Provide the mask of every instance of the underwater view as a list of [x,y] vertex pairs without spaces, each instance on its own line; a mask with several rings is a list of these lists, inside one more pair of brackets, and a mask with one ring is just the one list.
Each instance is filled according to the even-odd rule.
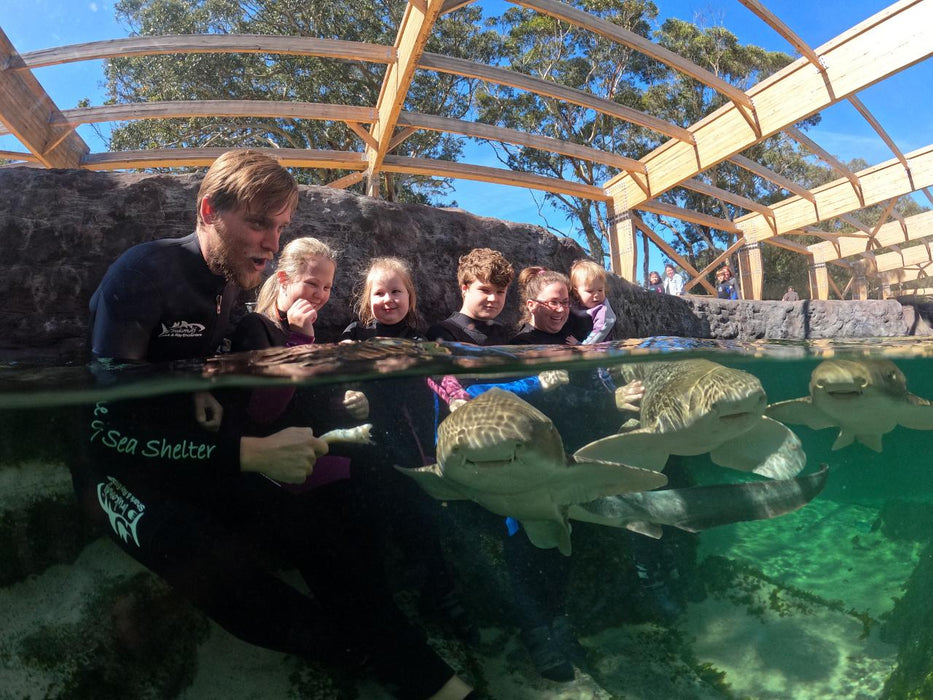
[[[661,337],[588,346],[478,346],[383,339],[347,345],[300,346],[141,368],[0,366],[0,698],[417,698],[418,679],[451,669],[488,698],[933,698],[933,474],[933,341],[922,339],[730,342]],[[229,518],[236,541],[193,516],[175,519],[186,526],[161,530],[146,567],[127,552],[151,535],[145,523],[158,517],[121,484],[125,458],[175,458],[182,490],[196,481],[184,471],[210,455],[195,438],[179,439],[158,428],[173,411],[190,410],[192,395],[210,391],[224,408],[222,431],[267,436],[288,426],[308,426],[328,447],[309,475],[279,480],[251,473],[274,508],[256,508],[236,475],[216,474],[211,506]],[[89,490],[77,465],[116,471]],[[75,491],[100,502],[98,521],[83,516]],[[458,402],[440,401],[452,384],[469,396]],[[426,637],[432,660],[422,668],[416,659]],[[123,415],[153,432],[128,432]],[[162,484],[133,482],[143,493]],[[235,581],[217,582],[233,566]]]

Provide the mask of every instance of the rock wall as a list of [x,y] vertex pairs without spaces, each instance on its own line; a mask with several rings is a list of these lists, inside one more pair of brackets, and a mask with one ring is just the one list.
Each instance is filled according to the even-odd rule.
[[[5,254],[0,264],[0,361],[25,360],[59,363],[83,362],[88,300],[109,264],[131,245],[156,238],[181,236],[193,231],[198,177],[17,168],[0,169],[0,238]],[[572,240],[556,237],[540,227],[475,216],[463,211],[385,202],[323,187],[302,187],[300,206],[286,237],[317,236],[341,250],[334,295],[322,314],[318,332],[322,338],[333,337],[351,321],[352,295],[371,256],[396,254],[412,263],[421,308],[427,324],[443,318],[461,305],[455,276],[458,257],[475,246],[499,248],[519,268],[536,263],[564,271],[584,252]],[[898,302],[727,302],[700,297],[680,299],[650,293],[613,276],[610,283],[610,299],[621,316],[615,337],[678,336],[716,338],[807,338],[903,335],[911,330]],[[518,298],[512,292],[503,319],[518,320]]]

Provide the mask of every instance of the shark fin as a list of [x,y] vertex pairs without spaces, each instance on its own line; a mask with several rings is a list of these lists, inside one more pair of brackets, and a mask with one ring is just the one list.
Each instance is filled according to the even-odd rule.
[[775,420],[785,423],[806,425],[812,429],[821,429],[838,426],[833,420],[822,411],[813,405],[810,396],[802,398],[780,402],[769,405],[765,411],[766,416]]
[[567,556],[571,555],[570,528],[569,523],[552,520],[520,520],[522,527],[533,545],[541,549],[548,549],[557,548],[563,555]]
[[855,435],[852,433],[842,429],[839,433],[831,448],[833,450],[839,450],[852,444],[855,440]]
[[665,437],[647,429],[640,429],[635,431],[609,436],[585,445],[574,453],[574,457],[581,461],[600,461],[621,463],[655,471],[662,471],[666,465],[670,453],[666,447]]
[[882,435],[878,434],[869,434],[864,433],[855,435],[855,439],[859,442],[876,452],[881,453],[883,449],[882,444]]
[[902,406],[897,415],[898,419],[898,423],[908,428],[919,430],[929,430],[933,429],[933,405],[928,401],[912,394],[907,394],[907,404]]
[[660,472],[612,462],[579,462],[569,461],[567,470],[562,470],[553,482],[553,500],[560,505],[567,505],[586,502],[605,496],[610,496],[625,493],[652,490],[667,485],[667,477]]
[[421,488],[434,498],[440,500],[470,500],[453,484],[444,478],[437,464],[416,468],[404,468],[396,466],[395,469],[416,481]]
[[754,473],[774,479],[784,479],[793,477],[806,466],[806,457],[799,438],[783,424],[775,420],[762,416],[761,420],[749,431],[720,445],[710,453],[712,461],[720,466]]
[[626,529],[654,539],[661,539],[663,532],[662,528],[660,525],[643,521],[638,521],[634,522],[630,522],[625,525]]

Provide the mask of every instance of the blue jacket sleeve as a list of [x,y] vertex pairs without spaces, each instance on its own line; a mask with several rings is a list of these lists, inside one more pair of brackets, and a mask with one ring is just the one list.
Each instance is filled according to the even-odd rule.
[[475,384],[464,388],[471,398],[475,398],[480,395],[493,388],[497,388],[509,391],[519,396],[527,396],[542,391],[541,383],[537,376],[533,376],[510,382],[497,383]]

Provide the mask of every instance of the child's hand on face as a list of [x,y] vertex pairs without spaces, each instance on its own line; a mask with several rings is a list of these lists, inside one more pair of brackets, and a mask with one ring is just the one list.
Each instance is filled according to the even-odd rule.
[[309,336],[314,336],[313,324],[316,322],[318,315],[317,309],[308,301],[304,299],[297,299],[289,308],[287,312],[287,319],[291,329]]
[[343,406],[354,419],[363,420],[368,417],[370,408],[367,397],[362,392],[350,390],[344,394]]

